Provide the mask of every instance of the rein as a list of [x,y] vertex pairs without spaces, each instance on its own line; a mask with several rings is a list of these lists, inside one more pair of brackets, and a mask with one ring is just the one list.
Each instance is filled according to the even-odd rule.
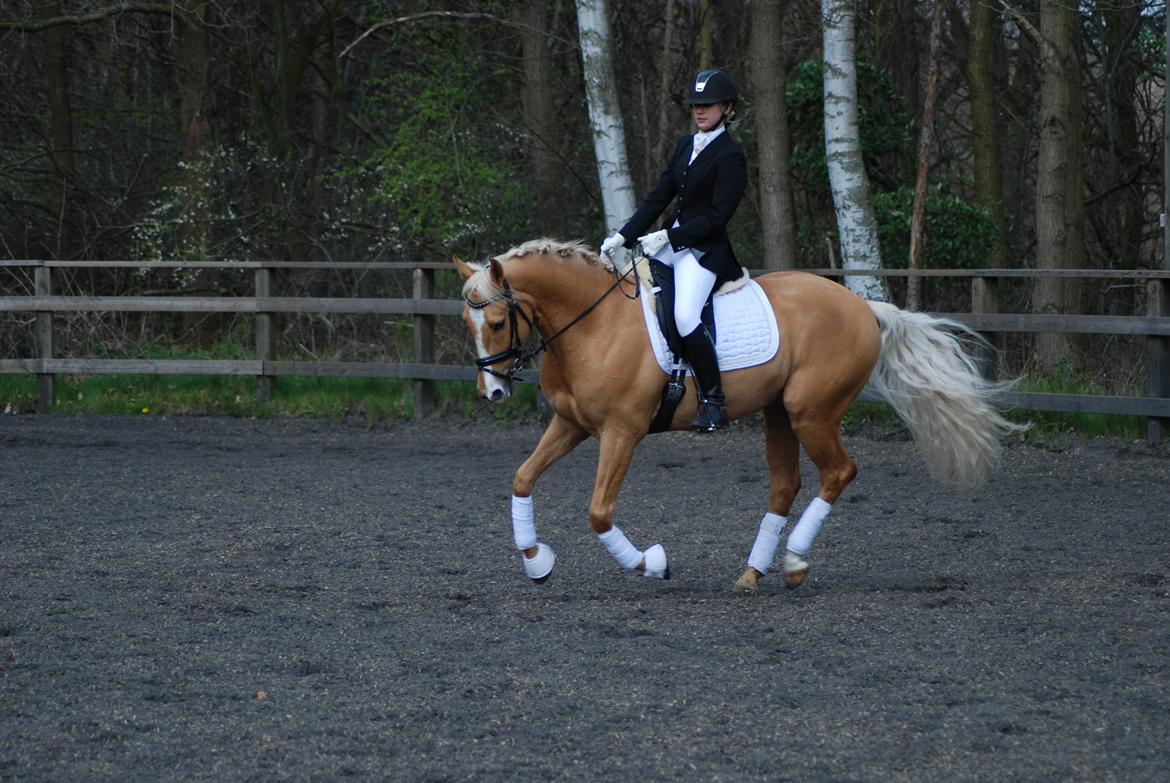
[[[468,307],[479,310],[502,298],[507,306],[510,328],[509,347],[503,351],[474,360],[477,368],[482,371],[511,383],[521,380],[516,377],[526,364],[548,348],[551,343],[587,316],[607,298],[636,268],[636,258],[629,268],[618,276],[610,287],[566,325],[547,338],[541,338],[538,346],[530,350],[523,350],[518,328],[517,312],[532,331],[536,329],[534,322],[523,310],[515,299],[507,279],[503,281],[502,294],[474,303],[464,294],[463,300]],[[513,358],[513,365],[503,373],[494,369],[490,365]],[[633,296],[622,293],[629,299],[637,299],[641,293],[638,285]]]

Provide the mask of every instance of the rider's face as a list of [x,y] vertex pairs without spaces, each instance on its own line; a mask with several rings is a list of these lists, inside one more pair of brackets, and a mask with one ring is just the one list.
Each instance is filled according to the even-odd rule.
[[697,104],[692,106],[692,115],[698,129],[704,132],[712,130],[717,126],[725,111],[729,108],[729,104],[725,102],[715,104],[701,105]]

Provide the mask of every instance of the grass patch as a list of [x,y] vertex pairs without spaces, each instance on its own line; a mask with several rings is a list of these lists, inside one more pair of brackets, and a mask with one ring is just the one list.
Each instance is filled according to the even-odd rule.
[[[263,406],[256,400],[256,380],[253,376],[120,374],[116,375],[56,376],[54,413],[69,415],[208,415],[246,417],[364,418],[369,426],[414,419],[414,382],[394,379],[289,376],[277,378],[271,403]],[[505,423],[521,421],[535,416],[536,388],[529,384],[517,384],[512,398],[502,404],[491,404],[479,397],[472,382],[435,382],[435,411],[467,421],[484,418]],[[236,341],[224,340],[205,348],[193,349],[152,341],[115,354],[101,346],[93,345],[87,354],[95,358],[208,360],[213,359],[250,359],[254,351]],[[32,413],[36,407],[36,378],[30,374],[0,375],[0,411],[8,413]]]
[[[256,382],[252,376],[176,375],[57,376],[54,412],[67,415],[210,415],[248,417],[364,418],[369,426],[415,419],[413,382],[391,379],[292,377],[279,377],[271,403],[263,406],[256,399]],[[471,382],[435,382],[436,412],[468,422],[485,418],[505,424],[533,419],[536,414],[536,386],[517,383],[513,397],[502,405],[493,405],[480,398]],[[1088,437],[1104,436],[1138,440],[1146,435],[1146,421],[1143,417],[1080,413],[1072,414],[1013,410],[1006,415],[1012,420],[1033,425],[1025,437],[1042,443],[1065,431]],[[143,343],[120,358],[155,359],[248,359],[252,351],[236,341],[225,340],[208,348],[193,350],[155,342]],[[32,413],[36,406],[36,378],[30,374],[0,375],[0,411],[7,413]],[[902,426],[890,406],[877,403],[857,403],[847,411],[843,424],[847,432],[871,427],[888,433]],[[1054,379],[1025,381],[1019,391],[1071,394],[1108,394],[1090,379],[1062,372]],[[112,358],[108,352],[95,345],[91,356]]]
[[[1065,413],[1041,411],[1010,411],[1005,416],[1013,421],[1032,424],[1031,430],[1024,434],[1025,439],[1045,441],[1062,432],[1072,432],[1085,437],[1113,437],[1127,439],[1141,439],[1146,436],[1147,422],[1146,417],[1110,414],[1088,413]],[[1090,382],[1062,380],[1028,379],[1017,386],[1016,391],[1027,392],[1061,394],[1098,395],[1110,394]]]
[[[279,377],[270,405],[261,405],[256,399],[256,381],[250,376],[154,375],[57,376],[53,413],[68,415],[210,415],[255,418],[280,416],[336,419],[360,417],[370,426],[414,419],[414,383],[394,379],[350,378]],[[523,421],[535,415],[536,390],[532,385],[518,385],[512,399],[497,406],[480,399],[471,382],[436,382],[435,387],[436,411],[467,421],[485,418],[504,423]],[[36,379],[30,375],[4,375],[0,377],[0,409],[7,413],[32,413],[36,406]]]

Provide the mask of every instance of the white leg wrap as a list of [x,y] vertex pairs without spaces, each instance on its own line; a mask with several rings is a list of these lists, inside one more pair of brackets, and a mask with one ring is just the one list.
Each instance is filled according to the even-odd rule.
[[787,540],[786,549],[801,556],[806,555],[819,532],[823,522],[833,506],[817,496],[805,510]]
[[520,497],[513,495],[511,505],[513,531],[516,548],[522,550],[537,546],[537,540],[533,502],[531,497]]
[[635,570],[642,562],[643,556],[641,552],[634,547],[618,526],[614,525],[608,532],[597,535],[607,550],[621,566],[625,570],[630,571]]
[[761,520],[755,541],[746,564],[762,574],[766,574],[772,565],[779,541],[787,522],[785,517],[769,512]]

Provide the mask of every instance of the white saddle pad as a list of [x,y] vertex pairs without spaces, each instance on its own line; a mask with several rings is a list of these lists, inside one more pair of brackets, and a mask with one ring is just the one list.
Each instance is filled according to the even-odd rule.
[[[754,281],[750,280],[745,285],[733,291],[715,296],[713,300],[716,326],[716,349],[721,371],[731,371],[765,363],[772,359],[778,350],[780,338],[774,312],[763,289]],[[640,297],[648,334],[657,362],[662,370],[669,374],[672,368],[672,356],[651,304],[653,294],[644,286]]]

